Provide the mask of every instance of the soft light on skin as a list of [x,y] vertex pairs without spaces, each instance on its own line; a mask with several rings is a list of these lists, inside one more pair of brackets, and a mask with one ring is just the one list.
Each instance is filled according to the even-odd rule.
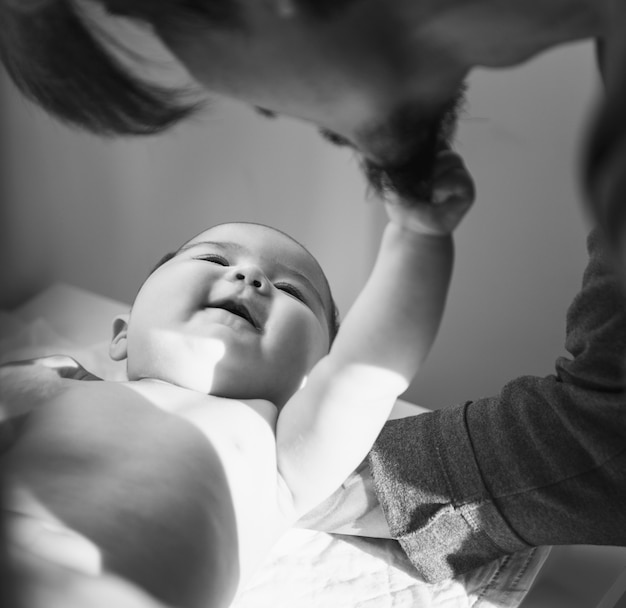
[[[515,66],[551,47],[581,39],[601,36],[611,26],[607,2],[595,0],[547,0],[540,2],[489,0],[474,1],[366,0],[344,3],[338,1],[329,19],[314,15],[313,4],[289,0],[238,3],[243,23],[241,28],[198,27],[193,30],[173,27],[172,20],[164,19],[154,25],[157,35],[198,84],[212,94],[232,98],[258,108],[313,124],[336,140],[356,148],[363,159],[386,170],[411,165],[418,167],[433,160],[437,144],[448,140],[449,128],[441,122],[474,67],[497,68]],[[427,164],[420,178],[426,182],[433,177]],[[453,115],[442,122],[455,123]]]
[[[207,394],[211,394],[217,365],[224,357],[226,350],[224,342],[216,338],[186,334],[183,338],[186,356],[172,361],[173,378],[177,378],[180,380],[172,382],[185,388],[198,391]],[[160,343],[165,344],[171,341],[177,350],[181,348],[181,334],[165,330],[154,330],[159,336]]]
[[214,374],[215,366],[224,357],[225,351],[225,346],[223,341],[213,338],[198,336],[184,336],[190,351],[196,354],[204,370],[208,364],[211,373],[211,378]]
[[[319,359],[327,354],[329,345],[329,316],[332,312],[332,300],[322,271],[316,261],[304,247],[283,233],[265,226],[241,223],[229,223],[210,228],[195,237],[148,277],[137,294],[130,313],[114,318],[110,356],[116,360],[127,360],[128,380],[159,381],[204,394],[236,399],[266,399],[279,408],[299,389],[302,379]],[[256,320],[251,321],[224,306],[228,302],[241,303]]]

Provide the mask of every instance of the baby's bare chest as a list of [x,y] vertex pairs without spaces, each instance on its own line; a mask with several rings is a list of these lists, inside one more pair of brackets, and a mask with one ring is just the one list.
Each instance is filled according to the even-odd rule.
[[[208,485],[219,485],[225,504],[231,505],[236,526],[241,573],[252,571],[271,546],[290,524],[289,499],[277,470],[275,429],[277,416],[274,406],[264,401],[243,402],[190,395],[179,391],[131,390],[128,385],[104,383],[79,383],[34,414],[28,429],[11,458],[21,481],[51,502],[75,489],[79,498],[100,506],[109,500],[112,511],[123,510],[126,499],[146,511],[154,512],[153,505],[163,505],[162,513],[167,520],[172,500],[202,501]],[[78,502],[54,505],[61,513],[78,506]]]
[[231,484],[234,499],[239,509],[257,519],[261,508],[269,515],[269,511],[274,511],[281,499],[282,488],[277,463],[276,440],[276,429],[277,411],[273,405],[265,401],[241,401],[211,398],[178,410],[176,415],[193,424],[207,439],[220,455],[226,474]]
[[291,515],[292,507],[290,495],[278,471],[276,447],[276,433],[277,410],[272,404],[262,400],[245,402],[225,399],[208,398],[182,407],[175,414],[191,423],[204,435],[220,456],[231,494],[237,524],[242,573],[252,572],[269,549],[293,522]]

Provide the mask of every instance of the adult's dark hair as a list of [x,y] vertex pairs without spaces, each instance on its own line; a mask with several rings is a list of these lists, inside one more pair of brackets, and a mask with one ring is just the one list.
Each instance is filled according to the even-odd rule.
[[[208,27],[244,29],[244,22],[237,0],[0,0],[0,59],[11,78],[24,95],[61,121],[101,135],[142,135],[158,133],[167,129],[196,111],[199,105],[189,101],[188,91],[183,88],[167,88],[145,80],[125,64],[120,57],[130,58],[133,54],[106,33],[86,7],[95,7],[111,16],[129,18],[149,26],[163,23],[181,30]],[[328,19],[358,0],[296,0],[312,18]]]
[[[129,135],[157,133],[166,129],[194,112],[198,105],[189,101],[188,90],[163,87],[142,79],[121,60],[124,53],[123,47],[104,31],[86,8],[87,3],[79,0],[0,0],[0,59],[11,78],[25,96],[62,121],[102,135]],[[168,23],[180,28],[205,26],[236,27],[239,21],[236,0],[90,0],[89,5],[111,15],[127,17],[152,26],[167,18]]]

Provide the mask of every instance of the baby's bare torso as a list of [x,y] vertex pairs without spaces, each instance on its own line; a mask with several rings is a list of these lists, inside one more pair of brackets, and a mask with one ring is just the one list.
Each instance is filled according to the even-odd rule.
[[267,400],[237,400],[203,395],[175,387],[150,383],[134,382],[126,385],[162,410],[183,419],[196,427],[214,448],[223,467],[232,498],[238,532],[242,571],[244,578],[255,568],[280,535],[294,523],[290,493],[278,472],[275,434],[278,415],[278,409]]
[[[221,585],[229,588],[218,596],[227,597],[246,580],[281,534],[293,523],[290,496],[277,471],[275,432],[278,411],[269,401],[240,401],[208,396],[156,381],[118,383],[63,380],[62,392],[31,414],[21,436],[6,455],[11,486],[32,499],[12,506],[28,514],[59,521],[93,540],[102,549],[104,566],[138,582],[163,600],[186,606],[202,605]],[[225,605],[217,598],[213,605]]]

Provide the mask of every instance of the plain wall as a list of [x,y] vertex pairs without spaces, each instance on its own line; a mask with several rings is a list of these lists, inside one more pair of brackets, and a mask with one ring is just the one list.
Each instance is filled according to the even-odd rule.
[[[283,119],[269,121],[234,103],[218,103],[212,111],[159,137],[120,141],[104,141],[53,122],[15,93],[3,74],[1,85],[0,192],[2,199],[2,255],[0,304],[8,308],[55,281],[63,281],[130,303],[140,283],[161,255],[211,224],[232,220],[260,221],[284,229],[301,241],[321,260],[343,314],[367,276],[384,221],[379,203],[365,200],[365,187],[352,153],[325,145],[311,127]],[[577,182],[580,144],[598,86],[591,44],[584,43],[551,52],[515,70],[471,74],[467,109],[460,125],[457,145],[477,181],[477,203],[457,233],[457,260],[446,316],[432,355],[406,397],[426,407],[436,408],[497,392],[506,381],[520,374],[550,374],[555,357],[563,353],[565,308],[577,290],[586,258],[584,242],[587,226]]]
[[525,374],[544,376],[553,373],[555,359],[564,353],[566,309],[579,288],[587,258],[585,240],[591,224],[581,191],[580,173],[583,146],[600,88],[592,43],[581,43],[557,49],[513,70],[476,71],[470,80],[469,107],[460,125],[457,148],[464,156],[477,184],[476,204],[456,233],[456,265],[445,316],[438,339],[425,366],[407,394],[407,399],[433,409],[498,393],[507,381]]

